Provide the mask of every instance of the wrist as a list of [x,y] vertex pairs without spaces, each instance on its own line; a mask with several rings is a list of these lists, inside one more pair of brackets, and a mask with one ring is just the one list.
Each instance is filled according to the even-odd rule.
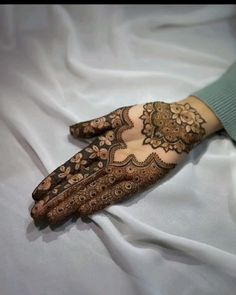
[[187,103],[190,104],[191,107],[195,109],[204,120],[205,121],[202,125],[202,126],[205,130],[205,134],[204,138],[222,129],[223,129],[223,127],[220,121],[212,110],[198,98],[194,96],[190,96],[186,98],[177,102],[178,103],[183,104]]

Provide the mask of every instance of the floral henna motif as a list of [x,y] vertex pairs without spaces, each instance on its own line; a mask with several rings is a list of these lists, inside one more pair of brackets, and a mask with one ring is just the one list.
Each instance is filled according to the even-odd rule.
[[71,159],[71,163],[75,163],[75,165],[74,169],[77,170],[86,165],[87,163],[87,161],[83,159],[83,157],[82,153],[78,153],[73,157]]
[[[98,136],[97,140],[86,148],[72,157],[71,159],[59,167],[49,175],[46,179],[42,181],[34,191],[32,195],[35,200],[39,200],[49,192],[51,197],[57,194],[61,190],[68,188],[71,184],[76,182],[76,179],[81,180],[81,176],[85,177],[83,173],[78,177],[73,177],[74,174],[89,169],[89,174],[93,173],[105,166],[105,162],[107,162],[109,155],[108,150],[117,142],[116,137],[116,130],[110,130],[104,133],[104,130],[121,127],[123,124],[124,129],[133,127],[132,123],[128,118],[128,108],[124,107],[116,110],[109,114],[103,117],[89,121],[76,124],[70,127],[71,132],[74,137],[90,137],[96,133],[96,135],[103,133],[102,135]],[[99,161],[92,171],[88,168],[90,163],[91,163],[97,159],[99,159]],[[55,190],[53,189],[60,183],[64,184],[59,189]]]
[[197,143],[202,139],[205,134],[205,130],[202,126],[205,122],[198,112],[187,103],[183,105],[177,103],[169,104],[162,102],[156,102],[152,103],[148,103],[144,105],[144,110],[142,116],[139,118],[143,120],[143,125],[142,134],[146,135],[143,144],[150,144],[154,149],[161,147],[167,152],[171,150],[175,151],[180,154],[180,153],[184,152],[188,153],[193,147]]
[[121,126],[122,124],[122,113],[124,109],[125,108],[120,108],[116,110],[107,115],[104,116],[96,119],[76,124],[70,127],[70,131],[71,133],[74,137],[83,138],[89,138],[92,136],[96,136],[103,133],[107,130],[116,128]]
[[[97,138],[94,142],[82,151],[73,156],[73,157],[55,170],[37,186],[32,195],[35,200],[41,199],[47,195],[47,199],[50,199],[65,189],[66,189],[77,182],[81,181],[82,179],[104,167],[106,162],[108,161],[108,151],[115,140],[115,131],[111,130],[104,133],[104,130],[121,126],[126,124],[125,116],[124,108],[120,108],[106,116],[86,122],[77,124],[71,127],[71,132],[74,136],[91,137],[96,131],[96,135],[102,132],[103,134]],[[95,165],[89,165],[95,162]],[[132,124],[128,127],[130,128]]]
[[[82,157],[81,153],[77,153],[77,154],[73,156],[70,160],[66,162],[55,170],[40,183],[33,192],[32,195],[33,199],[37,200],[39,199],[49,191],[53,190],[57,184],[64,182],[72,177],[77,171],[78,170],[84,169],[89,162],[90,159],[82,159]],[[87,154],[83,154],[84,158],[87,158]],[[56,195],[56,193],[58,191],[54,191]]]
[[49,176],[47,177],[42,181],[38,187],[39,190],[48,190],[51,186],[52,178],[53,177]]

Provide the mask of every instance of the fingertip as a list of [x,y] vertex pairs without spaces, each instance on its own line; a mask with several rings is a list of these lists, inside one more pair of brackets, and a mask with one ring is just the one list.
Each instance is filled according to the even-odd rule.
[[79,131],[78,124],[74,124],[74,125],[69,126],[69,130],[71,135],[74,137],[78,137],[80,132]]
[[34,193],[33,191],[32,196],[33,200],[38,201],[40,197],[38,191],[36,190],[34,190]]
[[53,213],[50,211],[51,212],[47,213],[47,218],[48,222],[50,225],[54,225],[56,222],[54,216],[53,218]]
[[72,206],[69,201],[70,200],[67,200],[63,202],[56,206],[47,213],[47,219],[49,224],[52,225],[58,224],[71,217],[77,210],[77,209],[74,203],[73,204]]
[[41,217],[42,215],[40,213],[42,210],[44,205],[44,201],[42,200],[38,201],[31,209],[30,214],[32,218],[36,220],[37,219]]

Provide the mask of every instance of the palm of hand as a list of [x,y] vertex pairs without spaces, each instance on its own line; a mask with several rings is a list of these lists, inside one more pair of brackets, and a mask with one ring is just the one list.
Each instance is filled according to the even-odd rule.
[[200,126],[204,121],[197,113],[187,107],[187,110],[180,105],[174,104],[171,111],[169,103],[151,103],[143,105],[137,105],[121,108],[103,117],[89,121],[76,124],[70,127],[71,134],[77,138],[87,138],[97,136],[94,141],[85,148],[59,167],[43,180],[33,192],[33,198],[37,201],[30,213],[34,219],[46,218],[50,224],[56,223],[77,212],[81,216],[90,215],[110,205],[118,202],[155,183],[169,172],[181,158],[183,153],[189,151],[195,143],[199,141],[204,134],[204,129]]

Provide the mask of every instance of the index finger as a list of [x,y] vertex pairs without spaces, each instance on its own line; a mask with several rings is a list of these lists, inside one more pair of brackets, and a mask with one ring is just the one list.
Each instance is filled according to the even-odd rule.
[[32,194],[32,198],[37,201],[45,197],[49,192],[54,190],[58,185],[66,182],[70,179],[76,174],[81,174],[82,177],[86,172],[87,168],[92,162],[96,161],[99,156],[97,145],[98,143],[98,139],[95,139],[92,143],[82,150],[73,156],[63,164],[57,168],[39,183],[39,184],[35,189]]

